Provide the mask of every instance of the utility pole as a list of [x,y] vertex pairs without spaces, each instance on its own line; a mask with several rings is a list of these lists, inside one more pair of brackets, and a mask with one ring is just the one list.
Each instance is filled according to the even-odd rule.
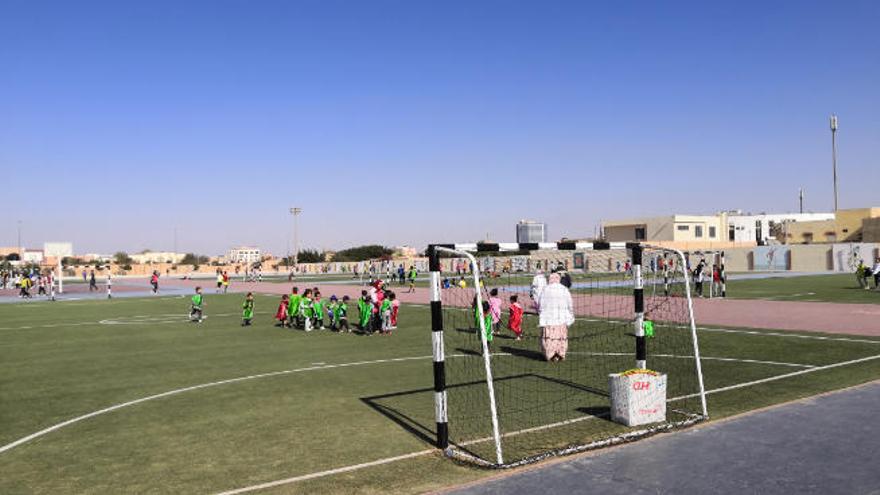
[[799,192],[799,211],[802,215],[804,211],[803,207],[804,201],[804,189],[800,187]]
[[21,224],[22,224],[21,220],[17,220],[17,244],[19,259],[20,261],[23,260],[23,254],[21,238]]
[[[289,212],[293,215],[294,235],[293,247],[294,251],[293,258],[294,267],[296,267],[298,263],[298,253],[299,249],[298,234],[298,216],[302,213],[303,209],[299,207],[291,207]],[[289,256],[288,258],[288,264],[289,262]]]
[[838,117],[833,113],[830,118],[830,128],[832,133],[833,169],[833,181],[834,203],[834,211],[838,211],[838,188],[837,165],[836,133],[838,128]]

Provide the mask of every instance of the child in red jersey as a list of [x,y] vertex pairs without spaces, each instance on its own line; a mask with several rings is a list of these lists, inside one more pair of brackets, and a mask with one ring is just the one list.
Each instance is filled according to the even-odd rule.
[[276,320],[278,320],[278,324],[275,326],[283,327],[287,326],[286,319],[287,321],[288,313],[289,296],[286,294],[283,295],[279,306],[275,316]]
[[397,328],[398,314],[399,313],[400,301],[396,298],[396,294],[394,292],[390,292],[389,297],[392,306],[391,313],[391,328],[392,330]]
[[513,294],[510,298],[509,311],[508,327],[516,336],[517,341],[521,340],[522,336],[522,324],[524,309],[518,302],[518,296]]

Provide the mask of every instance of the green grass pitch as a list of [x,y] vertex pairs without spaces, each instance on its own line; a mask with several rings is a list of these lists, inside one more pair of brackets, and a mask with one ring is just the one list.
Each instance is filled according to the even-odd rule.
[[[382,413],[382,398],[432,388],[431,351],[428,308],[406,304],[401,310],[400,330],[388,337],[282,330],[271,325],[278,298],[258,296],[255,327],[240,327],[240,295],[206,295],[206,320],[201,326],[184,322],[189,299],[170,297],[0,305],[0,448],[59,423],[116,405],[180,389],[189,389],[106,412],[52,431],[0,453],[0,493],[213,493],[430,450],[424,438],[433,426],[431,393],[401,395],[409,402],[385,405],[406,407],[414,422],[428,427],[419,435]],[[708,391],[757,380],[880,355],[880,339],[791,333],[731,333],[707,329],[700,332],[701,351],[708,359],[703,362]],[[384,464],[282,485],[260,493],[375,492],[417,493],[487,476],[487,471],[454,463],[432,452]],[[875,379],[880,375],[880,358],[709,394],[709,415],[718,418]],[[798,367],[752,361],[788,363]]]

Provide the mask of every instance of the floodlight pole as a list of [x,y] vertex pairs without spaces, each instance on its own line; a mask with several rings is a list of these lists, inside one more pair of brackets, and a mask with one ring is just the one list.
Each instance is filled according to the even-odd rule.
[[[294,244],[293,248],[294,250],[293,259],[294,267],[298,267],[298,253],[299,249],[298,236],[298,216],[302,213],[303,209],[300,207],[291,207],[289,212],[293,215],[294,235]],[[289,263],[289,254],[288,256],[288,265]]]
[[834,204],[834,211],[838,211],[838,188],[837,165],[836,133],[838,128],[838,119],[836,115],[832,114],[830,118],[830,127],[832,134],[832,148],[833,154],[832,158],[833,164],[833,182]]

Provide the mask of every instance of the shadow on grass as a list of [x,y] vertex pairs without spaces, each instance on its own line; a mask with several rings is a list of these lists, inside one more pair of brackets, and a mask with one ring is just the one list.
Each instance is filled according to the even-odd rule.
[[[375,411],[384,416],[415,437],[429,445],[436,445],[436,424],[433,416],[433,387],[410,390],[360,398],[361,401]],[[582,394],[607,398],[609,393],[598,388],[557,378],[530,373],[526,373],[498,378],[494,381],[497,385],[524,380],[533,379],[545,381],[552,385],[561,385],[567,392],[559,392],[563,396]],[[607,418],[610,412],[609,406],[575,407],[571,409],[572,415],[594,416],[600,418]],[[475,386],[484,387],[487,383],[481,379],[468,382],[460,383],[447,386],[447,391],[454,394],[456,389]],[[450,431],[456,431],[455,418],[451,418]],[[460,438],[459,448],[476,455],[461,444]],[[534,418],[541,418],[540,414],[536,414]]]

